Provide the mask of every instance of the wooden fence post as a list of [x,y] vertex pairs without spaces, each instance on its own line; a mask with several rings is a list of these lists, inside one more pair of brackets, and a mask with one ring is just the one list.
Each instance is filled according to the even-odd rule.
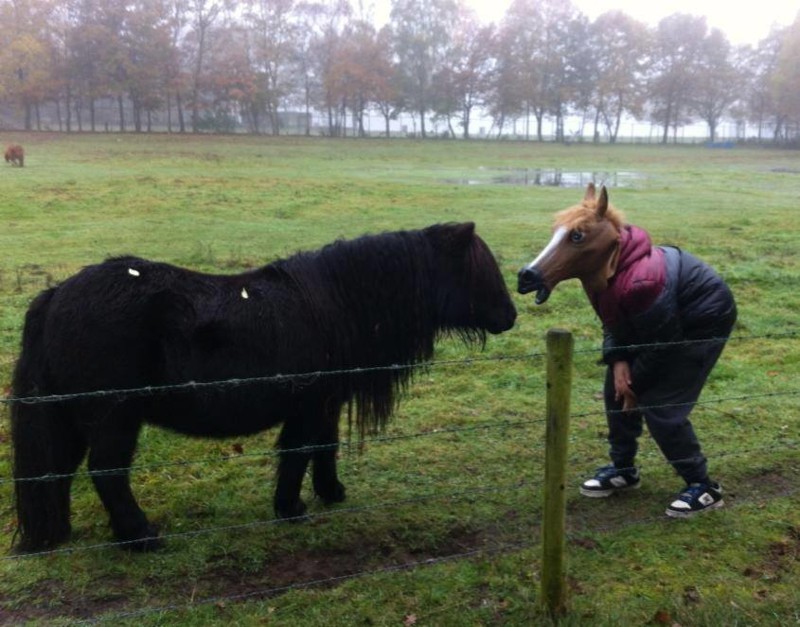
[[560,329],[551,329],[547,334],[547,377],[544,498],[542,521],[542,555],[541,600],[547,612],[552,616],[563,616],[567,610],[567,595],[565,577],[565,514],[566,496],[565,491],[570,398],[572,375],[573,336],[570,332]]

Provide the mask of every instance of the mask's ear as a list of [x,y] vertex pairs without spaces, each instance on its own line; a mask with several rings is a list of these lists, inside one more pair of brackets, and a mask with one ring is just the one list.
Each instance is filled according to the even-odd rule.
[[593,182],[590,182],[587,187],[584,198],[584,202],[585,201],[591,202],[595,200],[595,186]]
[[596,210],[598,218],[602,218],[605,214],[608,207],[608,195],[605,186],[602,186],[601,188],[599,197],[597,201]]
[[620,251],[620,246],[618,242],[610,256],[605,269],[605,279],[610,280],[616,273],[619,259]]

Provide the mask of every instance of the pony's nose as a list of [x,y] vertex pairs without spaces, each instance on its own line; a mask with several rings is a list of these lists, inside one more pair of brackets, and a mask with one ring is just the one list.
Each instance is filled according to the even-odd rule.
[[542,273],[537,268],[526,266],[521,269],[518,274],[518,292],[522,294],[526,294],[536,290],[543,285],[543,280]]

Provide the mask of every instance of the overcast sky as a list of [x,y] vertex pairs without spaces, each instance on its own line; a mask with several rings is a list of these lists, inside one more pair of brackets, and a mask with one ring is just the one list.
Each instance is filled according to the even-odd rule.
[[[734,44],[755,44],[768,35],[773,25],[786,26],[794,22],[800,10],[800,0],[753,0],[737,2],[733,0],[639,0],[573,0],[574,5],[591,20],[609,10],[617,9],[653,27],[663,18],[674,13],[684,13],[706,16],[709,28],[718,28],[725,32],[730,42]],[[474,8],[482,22],[499,22],[512,0],[465,0]],[[374,1],[376,20],[380,22],[388,18],[390,0],[363,0],[365,7]]]
[[[674,13],[686,13],[694,15],[705,15],[710,28],[718,28],[725,32],[731,42],[735,44],[755,44],[768,35],[773,25],[787,26],[794,21],[800,11],[800,3],[793,0],[758,0],[746,2],[737,2],[714,0],[662,0],[658,3],[645,0],[573,0],[574,4],[588,17],[593,20],[599,15],[609,10],[618,9],[641,21],[654,26],[663,18]],[[481,5],[490,6],[492,3],[486,0],[468,0],[475,3],[476,11]],[[500,4],[509,5],[504,0],[500,0]]]

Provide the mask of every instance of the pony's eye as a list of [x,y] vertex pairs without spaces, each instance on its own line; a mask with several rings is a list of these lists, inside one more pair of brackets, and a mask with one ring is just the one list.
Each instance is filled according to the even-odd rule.
[[572,230],[569,235],[571,242],[575,243],[579,243],[583,240],[585,236],[583,232],[578,230]]

